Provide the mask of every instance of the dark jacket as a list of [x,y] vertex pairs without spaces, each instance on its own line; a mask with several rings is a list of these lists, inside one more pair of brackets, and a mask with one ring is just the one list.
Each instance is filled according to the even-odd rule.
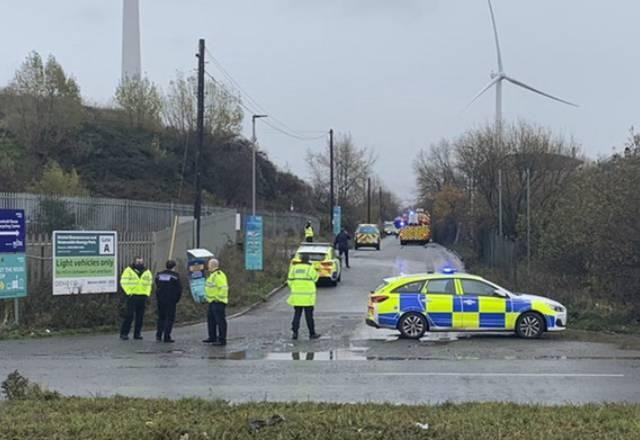
[[341,231],[335,238],[334,242],[334,246],[338,248],[340,250],[347,250],[349,247],[349,240],[351,240],[351,238],[349,234],[345,231]]
[[182,285],[178,273],[172,270],[165,270],[158,273],[155,278],[157,301],[164,303],[178,303],[180,299],[182,291]]

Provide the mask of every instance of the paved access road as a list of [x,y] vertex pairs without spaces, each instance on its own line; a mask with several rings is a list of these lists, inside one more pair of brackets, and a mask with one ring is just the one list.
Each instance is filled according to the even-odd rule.
[[148,396],[173,398],[192,396],[240,401],[253,400],[377,401],[382,402],[422,403],[503,400],[551,404],[567,402],[640,401],[640,351],[622,350],[610,344],[575,341],[566,336],[556,335],[533,341],[521,340],[509,335],[457,336],[450,334],[431,335],[420,341],[398,340],[395,332],[369,328],[363,323],[368,293],[385,277],[401,273],[422,272],[429,267],[437,269],[445,264],[462,266],[456,256],[440,246],[402,247],[391,237],[383,241],[382,251],[364,250],[353,253],[351,269],[345,270],[342,283],[336,288],[326,287],[319,290],[316,317],[318,331],[324,336],[318,341],[308,341],[303,323],[300,341],[290,341],[291,310],[286,304],[287,291],[279,293],[263,306],[230,322],[230,341],[226,348],[208,346],[200,342],[206,334],[204,324],[178,328],[173,336],[178,342],[172,345],[155,342],[153,333],[147,333],[144,341],[119,341],[115,335],[65,337],[36,340],[0,342],[0,378],[16,369],[29,378],[67,394]]

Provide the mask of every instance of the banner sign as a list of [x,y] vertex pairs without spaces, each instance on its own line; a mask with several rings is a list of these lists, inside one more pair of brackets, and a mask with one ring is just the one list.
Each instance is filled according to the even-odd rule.
[[113,231],[54,231],[53,236],[53,295],[63,295],[117,292],[118,267],[117,262],[117,232]]
[[252,271],[263,271],[263,221],[261,216],[248,216],[246,221],[245,236],[245,269]]
[[334,206],[333,211],[333,233],[334,235],[338,235],[340,233],[341,229],[341,207],[339,206]]
[[187,262],[189,274],[190,290],[193,298],[196,303],[202,304],[206,302],[206,294],[205,290],[206,276],[206,272],[209,259],[213,258],[214,254],[204,249],[193,249],[191,250],[187,250]]
[[13,253],[25,253],[25,216],[23,210],[5,209],[0,209],[0,253],[4,253],[8,252]]
[[0,299],[5,299],[22,298],[27,296],[26,267],[26,259],[24,253],[0,253]]

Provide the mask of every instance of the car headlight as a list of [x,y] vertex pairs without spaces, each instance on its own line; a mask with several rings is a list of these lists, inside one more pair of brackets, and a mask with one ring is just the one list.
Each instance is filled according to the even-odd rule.
[[562,313],[566,312],[566,310],[563,306],[553,305],[552,307],[555,312]]

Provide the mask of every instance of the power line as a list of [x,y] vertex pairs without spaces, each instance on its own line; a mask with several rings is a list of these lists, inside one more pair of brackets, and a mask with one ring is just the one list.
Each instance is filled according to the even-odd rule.
[[[326,133],[316,136],[303,136],[295,133],[295,132],[280,127],[270,122],[267,118],[262,121],[263,123],[272,129],[286,136],[299,140],[308,141],[317,140],[327,137]],[[252,104],[256,107],[252,108],[240,99],[239,101],[239,105],[252,114],[260,113],[262,112],[267,113],[264,109],[252,100]],[[217,80],[212,74],[205,70],[205,74],[217,85],[225,90],[227,89],[226,85]],[[273,119],[270,115],[269,117]]]
[[324,133],[324,130],[297,130],[292,128],[281,120],[274,116],[262,106],[244,89],[242,87],[224,67],[220,61],[216,59],[211,52],[207,48],[207,53],[214,64],[234,87],[240,92],[241,96],[246,97],[247,99],[258,111],[253,113],[262,113],[269,114],[269,119],[281,126],[283,131],[299,136],[304,137],[303,133]]

